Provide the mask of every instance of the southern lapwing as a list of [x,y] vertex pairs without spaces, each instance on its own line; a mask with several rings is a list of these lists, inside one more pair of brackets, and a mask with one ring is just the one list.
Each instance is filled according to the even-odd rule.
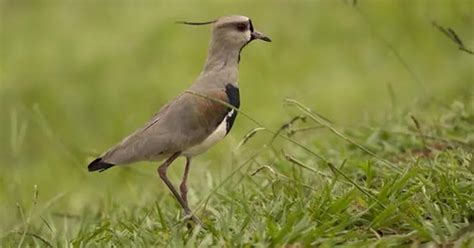
[[[258,39],[271,42],[270,38],[259,31],[255,30],[251,20],[244,16],[235,15],[222,17],[214,21],[206,22],[180,22],[184,24],[197,25],[212,24],[212,36],[210,41],[207,59],[203,70],[191,86],[184,92],[161,108],[152,118],[149,122],[93,161],[88,166],[88,170],[101,172],[114,166],[128,164],[139,161],[160,161],[165,160],[158,168],[158,173],[160,177],[171,191],[184,210],[186,215],[190,215],[195,221],[200,222],[197,218],[193,216],[187,202],[187,187],[186,183],[192,158],[204,152],[217,142],[225,137],[230,130],[238,112],[222,103],[222,100],[238,109],[240,104],[238,82],[238,66],[242,49],[253,40]],[[179,193],[167,177],[166,173],[168,168],[176,158],[182,156],[187,159]]]

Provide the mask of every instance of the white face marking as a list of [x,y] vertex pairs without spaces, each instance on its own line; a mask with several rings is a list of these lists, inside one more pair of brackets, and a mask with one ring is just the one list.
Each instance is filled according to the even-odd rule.
[[[250,41],[251,39],[251,31],[248,29],[246,32],[247,36],[247,40]],[[246,18],[248,19],[245,21],[249,22],[250,18]]]
[[251,39],[251,33],[249,29],[247,32],[246,30],[247,40],[248,41],[252,40]]

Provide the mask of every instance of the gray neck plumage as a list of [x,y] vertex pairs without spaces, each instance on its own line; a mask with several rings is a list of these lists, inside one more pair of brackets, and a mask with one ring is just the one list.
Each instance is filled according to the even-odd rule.
[[238,70],[239,59],[240,55],[241,47],[235,47],[229,46],[228,42],[219,41],[212,39],[209,46],[208,55],[204,68],[204,71],[212,71],[212,70],[216,71],[224,69],[233,69]]
[[191,87],[190,90],[197,91],[199,92],[208,90],[212,88],[224,89],[229,84],[236,88],[238,87],[238,69],[240,48],[230,47],[226,42],[218,41],[212,39],[209,46],[208,56],[203,70],[197,79]]

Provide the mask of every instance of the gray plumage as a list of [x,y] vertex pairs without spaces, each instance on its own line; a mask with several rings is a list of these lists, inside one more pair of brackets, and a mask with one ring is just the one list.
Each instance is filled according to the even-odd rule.
[[[230,103],[233,96],[229,96],[229,87],[238,90],[238,65],[242,48],[254,39],[259,39],[270,41],[268,37],[254,30],[250,18],[242,16],[228,16],[220,18],[212,23],[212,36],[210,41],[207,59],[203,70],[198,77],[188,89],[160,109],[145,126],[136,131],[88,165],[90,171],[106,169],[114,165],[127,164],[139,161],[158,161],[171,156],[179,152],[181,156],[191,157],[203,152],[228,133],[228,129],[223,135],[219,128],[232,109],[222,104],[188,92],[194,92]],[[217,140],[206,141],[211,135]],[[206,146],[200,147],[205,142]]]

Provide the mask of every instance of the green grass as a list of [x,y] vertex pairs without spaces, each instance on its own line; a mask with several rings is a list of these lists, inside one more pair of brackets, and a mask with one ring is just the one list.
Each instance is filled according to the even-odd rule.
[[[453,28],[467,48],[474,49],[472,1],[361,1],[355,7],[342,1],[249,2],[225,3],[211,1],[187,2],[119,2],[0,1],[0,246],[147,246],[278,246],[310,247],[357,246],[423,246],[474,247],[474,165],[472,152],[474,145],[474,56],[462,51],[431,23]],[[148,119],[157,108],[187,87],[203,66],[209,33],[207,28],[174,25],[175,20],[207,20],[231,12],[251,16],[256,27],[273,38],[272,44],[252,43],[242,53],[240,86],[242,97],[242,108],[231,134],[217,146],[194,160],[188,184],[191,207],[206,227],[192,226],[183,217],[179,206],[156,174],[158,164],[144,163],[112,169],[100,174],[86,172],[88,162]],[[179,158],[170,169],[170,179],[178,185],[185,162]]]
[[[179,207],[169,194],[134,204],[123,204],[112,199],[104,200],[97,206],[86,206],[76,214],[49,212],[49,208],[67,194],[38,205],[38,191],[31,189],[33,205],[28,209],[18,206],[22,221],[2,239],[6,247],[20,243],[35,245],[89,245],[146,246],[150,244],[176,246],[240,246],[244,245],[279,246],[286,244],[312,246],[352,245],[356,246],[381,245],[439,244],[472,247],[474,240],[472,221],[474,214],[473,204],[474,200],[472,151],[474,127],[474,103],[471,99],[466,106],[458,101],[440,115],[417,119],[420,130],[405,113],[395,117],[384,125],[353,128],[329,126],[345,135],[350,135],[361,143],[335,136],[328,147],[312,143],[324,129],[299,134],[298,129],[316,124],[309,120],[314,114],[307,115],[306,123],[294,123],[279,133],[291,142],[271,139],[259,144],[259,149],[246,147],[254,141],[252,137],[233,154],[233,163],[224,166],[227,178],[215,181],[209,172],[203,174],[205,179],[192,186],[191,194],[196,214],[205,222],[205,229],[199,226],[190,227],[188,221],[182,218]],[[376,152],[383,160],[367,153],[361,147]]]

